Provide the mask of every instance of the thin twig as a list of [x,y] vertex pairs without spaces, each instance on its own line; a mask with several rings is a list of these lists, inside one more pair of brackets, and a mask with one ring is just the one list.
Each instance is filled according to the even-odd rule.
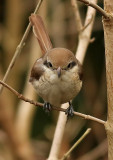
[[80,15],[77,3],[75,0],[71,0],[71,4],[73,8],[74,12],[75,18],[76,23],[78,32],[81,31],[81,30],[83,27]]
[[90,25],[93,20],[93,14],[92,17],[89,19],[88,23],[84,26],[83,27],[80,31],[81,32],[82,32]]
[[104,121],[95,117],[81,113],[77,112],[74,112],[74,115],[79,116],[85,119],[94,121],[99,123],[105,125],[106,121]]
[[110,19],[110,15],[109,15],[100,7],[98,5],[91,2],[87,0],[76,0],[82,2],[85,4],[85,5],[93,7],[95,9],[103,15],[101,16],[103,16],[108,19],[109,17]]
[[[20,99],[31,104],[34,104],[36,106],[43,107],[43,104],[39,102],[36,102],[25,97],[21,94],[8,85],[2,81],[0,81],[0,85],[1,84],[11,91],[13,93]],[[95,117],[81,113],[77,112],[74,111],[74,115],[81,117],[85,119],[94,121],[99,123],[105,125],[106,121],[104,121]],[[52,105],[52,109],[55,110],[59,111],[66,112],[66,109],[62,108],[58,107],[60,108],[53,106]]]
[[76,159],[79,160],[95,160],[101,158],[99,157],[104,157],[107,153],[108,152],[107,139],[103,140],[99,145],[96,146],[98,147],[96,147],[84,155],[83,155]]
[[77,141],[69,150],[68,152],[64,154],[64,155],[61,159],[61,160],[65,160],[69,157],[71,153],[83,140],[90,132],[91,130],[91,128],[88,128],[85,132]]
[[33,104],[36,106],[44,107],[43,106],[43,104],[38,102],[36,102],[25,97],[14,89],[2,81],[0,81],[0,85],[1,84],[8,89],[13,93],[20,99],[26,102],[30,102],[28,103]]
[[[6,72],[4,76],[3,81],[4,83],[7,79],[9,74],[15,63],[17,58],[21,52],[23,47],[24,47],[25,43],[31,28],[31,24],[29,21],[29,23],[21,40],[18,46],[17,47],[13,57]],[[39,0],[34,12],[34,14],[37,13],[38,9],[39,9],[41,4],[43,0]],[[3,86],[0,86],[0,94],[2,92]]]

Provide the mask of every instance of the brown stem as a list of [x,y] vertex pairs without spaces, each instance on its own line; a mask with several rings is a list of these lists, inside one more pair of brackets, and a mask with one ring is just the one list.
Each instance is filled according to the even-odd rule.
[[[39,102],[36,102],[25,97],[21,94],[19,93],[11,87],[5,83],[1,81],[0,80],[0,84],[1,84],[11,91],[13,93],[20,99],[31,104],[34,104],[36,106],[43,107],[43,104]],[[74,112],[74,115],[81,117],[85,119],[90,120],[97,122],[101,124],[105,124],[106,122],[102,120],[92,116],[77,112]],[[60,108],[53,106],[52,109],[55,110],[59,111],[66,112],[66,109],[62,108]]]
[[109,15],[100,7],[98,5],[91,2],[87,0],[76,0],[81,2],[85,3],[84,4],[92,7],[102,14],[102,16],[103,16],[108,19],[109,17],[110,19],[110,15]]
[[103,20],[104,32],[105,46],[105,50],[106,66],[106,71],[107,87],[107,96],[108,106],[108,110],[107,121],[105,126],[107,134],[108,142],[108,159],[111,160],[113,159],[113,1],[109,0],[104,0],[104,7],[107,12],[111,13],[112,17],[108,20],[107,21],[104,17]]
[[13,93],[20,99],[26,102],[30,102],[28,103],[33,104],[36,106],[38,106],[42,107],[43,105],[43,104],[38,102],[34,102],[34,101],[24,97],[23,95],[18,92],[8,85],[2,81],[0,81],[0,85],[1,84],[8,89]]

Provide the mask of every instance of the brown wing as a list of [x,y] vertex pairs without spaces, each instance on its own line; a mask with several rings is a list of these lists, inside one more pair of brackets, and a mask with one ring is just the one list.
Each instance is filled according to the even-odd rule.
[[33,14],[32,13],[29,19],[33,27],[33,30],[34,34],[38,40],[39,44],[43,54],[44,54],[49,50],[53,48],[52,45],[52,43],[51,42],[48,34],[42,19],[39,15]]
[[39,59],[35,61],[37,62],[35,62],[31,71],[31,73],[30,77],[29,82],[32,82],[34,79],[39,80],[40,78],[43,74],[44,70],[42,66],[44,65],[42,65],[43,61],[42,63],[42,58]]

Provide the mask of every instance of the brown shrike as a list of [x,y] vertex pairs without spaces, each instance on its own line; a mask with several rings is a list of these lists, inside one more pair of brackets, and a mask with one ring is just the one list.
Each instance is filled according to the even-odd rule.
[[49,37],[43,22],[40,16],[38,15],[32,14],[30,17],[30,21],[33,27],[33,31],[35,35],[38,40],[40,47],[42,51],[43,55],[42,57],[36,60],[31,71],[30,80],[29,80],[38,93],[43,99],[45,101],[44,106],[45,111],[50,111],[52,106],[60,107],[60,105],[64,103],[69,102],[69,106],[66,111],[66,113],[69,117],[69,115],[73,115],[73,108],[70,102],[79,92],[82,86],[82,67],[80,63],[76,58],[73,53],[69,50],[64,48],[53,48]]

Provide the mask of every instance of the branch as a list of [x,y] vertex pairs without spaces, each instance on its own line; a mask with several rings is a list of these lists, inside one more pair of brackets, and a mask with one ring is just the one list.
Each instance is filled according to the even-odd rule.
[[62,109],[62,112],[60,112],[57,123],[55,131],[54,136],[52,143],[51,149],[49,155],[48,159],[46,160],[58,160],[58,158],[62,142],[63,136],[64,136],[64,132],[67,120],[67,118],[65,114],[63,113],[64,112],[65,112],[66,107],[67,109],[68,103],[66,103],[61,106],[64,108],[59,108],[57,109]]
[[[88,7],[86,16],[84,26],[88,26],[81,32],[80,31],[79,38],[79,42],[77,48],[76,54],[76,58],[82,63],[80,64],[83,64],[84,58],[89,44],[92,31],[94,21],[95,17],[96,10],[92,9],[94,8]],[[97,0],[94,0],[94,3],[97,3]]]
[[79,116],[85,119],[94,121],[99,123],[105,125],[106,121],[104,121],[95,117],[81,113],[77,112],[74,112],[74,115]]
[[101,13],[101,15],[108,19],[109,17],[110,19],[110,15],[106,13],[103,9],[96,4],[93,3],[87,0],[76,0],[82,2],[86,5],[89,6],[90,6],[97,10],[97,11]]
[[35,104],[33,105],[43,107],[43,104],[38,102],[36,102],[27,98],[26,98],[21,94],[8,85],[2,81],[0,81],[0,85],[1,84],[8,89],[20,99],[31,104]]
[[[9,74],[15,63],[17,58],[21,52],[23,47],[24,47],[25,43],[31,28],[31,23],[29,23],[23,36],[18,46],[17,47],[13,57],[6,72],[4,76],[3,81],[4,83],[7,79]],[[34,13],[34,14],[37,13],[38,10],[43,0],[39,0],[35,10]],[[3,86],[0,86],[0,94],[2,92]]]
[[[59,144],[61,144],[62,139],[64,131],[65,127],[64,129],[66,122],[66,116],[64,114],[60,113],[58,120],[57,127],[58,128],[60,129],[56,129],[55,132],[53,141],[50,153],[48,160],[56,159],[54,160],[58,159],[60,147],[56,147],[56,143],[55,142],[57,142]],[[91,22],[87,27],[86,29],[81,32],[80,31],[79,37],[79,41],[76,53],[76,57],[81,63],[82,65],[84,60],[85,55],[90,39],[91,33],[93,26],[94,18],[93,18]],[[94,8],[88,7],[87,13],[84,26],[85,26],[89,23],[89,19],[91,19],[91,17],[96,17],[95,16],[95,14],[96,10],[92,9]],[[65,107],[65,110],[68,106],[68,104],[66,103],[62,105]],[[59,121],[61,120],[61,123],[65,124],[64,125],[64,127],[61,127],[61,125]],[[97,0],[94,0],[95,3],[97,3]],[[59,137],[56,135],[60,135]],[[76,114],[75,111],[74,114]],[[84,116],[86,115],[81,115]],[[62,117],[61,119],[59,118]],[[87,118],[89,118],[88,116]]]
[[81,31],[83,27],[80,15],[78,7],[76,0],[71,0],[71,4],[73,8],[75,17],[76,24],[77,26],[77,30],[80,31]]
[[93,20],[93,14],[92,16],[89,20],[86,25],[81,28],[80,32],[82,32],[90,25]]
[[91,128],[88,128],[85,132],[77,141],[69,150],[68,152],[64,154],[64,155],[61,159],[61,160],[65,160],[69,157],[71,153],[82,141],[90,132],[91,130]]
[[112,16],[112,18],[108,21],[105,19],[103,19],[104,35],[105,47],[105,51],[106,67],[106,74],[107,90],[107,97],[108,107],[107,122],[105,126],[106,131],[107,135],[108,145],[108,159],[111,160],[113,159],[113,144],[112,146],[113,142],[113,124],[112,126],[113,122],[113,1],[109,0],[104,0],[104,7],[107,12],[109,12]]
[[79,157],[79,158],[76,159],[79,160],[95,160],[101,158],[99,157],[104,157],[104,155],[106,155],[108,150],[107,141],[107,139],[104,140],[96,147],[84,155]]
[[[8,85],[2,81],[0,81],[0,85],[1,84],[11,91],[13,93],[20,99],[31,104],[34,104],[36,106],[43,107],[43,104],[39,102],[36,102],[25,97],[21,94]],[[102,120],[92,116],[77,112],[74,111],[74,115],[81,117],[85,119],[90,120],[97,122],[101,124],[105,124],[106,122]],[[52,109],[55,110],[59,111],[66,112],[66,109],[62,108],[58,107],[60,108],[53,106],[52,105]]]

